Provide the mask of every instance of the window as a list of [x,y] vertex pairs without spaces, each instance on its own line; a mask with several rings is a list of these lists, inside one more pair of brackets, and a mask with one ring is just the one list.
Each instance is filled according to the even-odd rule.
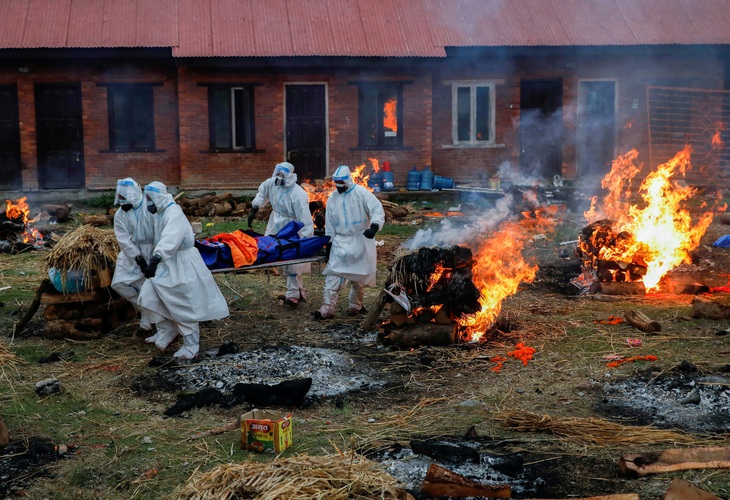
[[209,98],[210,150],[230,150],[251,151],[255,149],[253,86],[243,87],[209,87]]
[[155,149],[154,117],[153,102],[153,84],[126,84],[124,85],[107,85],[109,121],[109,131],[110,149],[114,151],[150,151]]
[[471,84],[455,83],[452,87],[452,131],[453,143],[461,145],[470,144],[491,144],[495,142],[494,129],[494,83],[475,83]]
[[386,149],[402,147],[403,143],[402,94],[402,84],[379,84],[370,83],[366,84],[359,84],[359,148],[377,148]]

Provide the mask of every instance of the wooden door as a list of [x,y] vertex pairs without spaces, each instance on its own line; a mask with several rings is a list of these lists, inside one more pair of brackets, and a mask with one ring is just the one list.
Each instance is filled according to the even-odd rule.
[[520,88],[520,173],[525,176],[542,178],[552,181],[553,175],[562,174],[562,157],[563,135],[562,112],[562,79],[543,79],[541,80],[522,80]]
[[22,187],[22,181],[20,163],[20,145],[17,90],[16,85],[0,86],[0,189],[16,189]]
[[578,173],[580,177],[602,177],[610,171],[612,161],[615,157],[616,127],[616,86],[614,81],[583,81],[579,83],[578,104],[577,157]]
[[286,159],[294,165],[299,181],[318,179],[324,178],[327,174],[326,162],[327,158],[326,144],[327,138],[327,131],[325,85],[321,84],[294,84],[286,86]]
[[64,189],[83,188],[85,184],[84,171],[82,119],[80,86],[76,84],[62,85],[38,84],[35,90],[35,96],[37,127],[37,143],[39,182],[41,189]]

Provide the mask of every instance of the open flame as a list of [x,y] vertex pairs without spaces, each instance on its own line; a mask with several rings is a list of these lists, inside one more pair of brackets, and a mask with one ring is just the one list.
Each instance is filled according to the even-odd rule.
[[33,221],[29,218],[30,210],[27,201],[27,197],[22,197],[14,202],[10,200],[6,200],[6,204],[5,215],[7,219],[21,223],[25,229],[23,233],[18,234],[18,239],[23,243],[32,245],[36,248],[40,248],[45,244],[43,235],[37,229],[28,227],[28,224]]
[[393,98],[388,100],[384,104],[383,127],[384,125],[385,130],[389,130],[396,134],[397,134],[397,100]]
[[[325,205],[329,194],[336,189],[334,183],[331,179],[327,179],[321,184],[305,181],[301,183],[301,187],[308,193],[310,203],[318,201]],[[350,170],[354,182],[363,186],[372,192],[374,190],[367,185],[371,175],[366,170],[366,164],[362,164]],[[368,158],[375,172],[378,172],[379,166],[378,160],[374,158]]]
[[713,149],[719,149],[723,147],[724,143],[722,139],[722,133],[725,129],[725,125],[721,122],[716,122],[716,131],[712,137],[711,142]]
[[691,262],[689,253],[697,247],[713,217],[712,210],[702,214],[694,225],[691,216],[684,206],[696,191],[693,187],[681,185],[671,178],[677,174],[684,176],[690,165],[691,146],[686,146],[682,151],[647,175],[637,190],[644,202],[643,208],[630,202],[632,180],[641,169],[633,164],[638,155],[635,149],[613,161],[611,170],[602,181],[602,186],[609,191],[599,208],[593,200],[589,211],[583,213],[589,223],[606,218],[612,220],[616,234],[622,235],[616,246],[600,248],[599,258],[619,262],[642,262],[648,269],[642,280],[647,290],[657,290],[662,277],[679,264]]
[[518,222],[504,222],[491,237],[482,241],[474,252],[474,260],[472,280],[481,293],[479,301],[482,309],[474,314],[459,319],[460,336],[463,341],[479,341],[486,331],[494,322],[501,311],[503,300],[517,292],[519,285],[523,282],[532,282],[539,267],[529,263],[522,257],[522,251],[530,236],[523,226]]

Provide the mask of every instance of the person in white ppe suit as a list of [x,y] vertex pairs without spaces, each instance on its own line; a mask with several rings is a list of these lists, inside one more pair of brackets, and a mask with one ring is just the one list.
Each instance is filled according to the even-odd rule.
[[[294,172],[294,166],[290,163],[284,162],[276,165],[273,174],[260,185],[257,193],[252,203],[252,208],[248,216],[249,229],[256,213],[270,202],[272,209],[264,235],[276,235],[289,221],[298,221],[304,224],[298,235],[302,238],[312,236],[314,232],[313,222],[309,206],[309,200],[307,192],[296,183],[298,177]],[[306,301],[306,295],[303,287],[302,274],[311,272],[311,264],[306,263],[284,266],[282,270],[286,280],[286,292],[283,303],[293,307],[297,306],[300,301]]]
[[140,309],[140,327],[145,330],[151,330],[152,326],[149,314],[144,310],[139,308],[136,304],[140,289],[145,280],[144,272],[152,253],[154,231],[152,218],[143,202],[144,198],[142,190],[138,183],[131,178],[117,180],[114,204],[119,207],[114,216],[114,230],[120,249],[117,259],[111,286],[120,295]]
[[158,332],[144,341],[155,344],[161,350],[165,350],[178,335],[182,336],[183,344],[173,357],[192,360],[199,352],[199,322],[224,318],[229,314],[228,306],[214,279],[194,245],[194,233],[180,206],[175,203],[164,184],[153,181],[144,188],[147,210],[152,214],[155,229],[154,244],[145,274],[147,279],[141,289],[138,299],[138,305],[150,312]]
[[326,207],[325,226],[325,234],[332,237],[328,249],[328,262],[323,272],[325,276],[322,307],[314,313],[315,319],[326,319],[334,317],[339,291],[346,279],[351,284],[348,299],[348,314],[352,316],[366,312],[363,306],[364,287],[376,285],[376,247],[374,239],[376,232],[383,227],[385,219],[383,207],[377,197],[366,188],[354,183],[348,166],[343,165],[337,168],[333,176],[336,190],[329,195]]

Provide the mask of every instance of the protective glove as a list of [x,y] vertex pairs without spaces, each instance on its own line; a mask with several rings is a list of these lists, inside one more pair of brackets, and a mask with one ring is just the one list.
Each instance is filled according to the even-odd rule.
[[256,215],[259,210],[259,206],[252,206],[252,208],[249,213],[248,216],[248,228],[252,228],[252,223]]
[[366,238],[371,239],[373,239],[376,233],[379,229],[378,225],[374,223],[372,223],[369,228],[364,231],[363,234]]
[[146,278],[152,278],[155,276],[157,267],[161,260],[160,255],[153,255],[148,264],[145,273],[144,273]]
[[331,250],[332,246],[332,242],[328,242],[325,247],[325,260],[329,260]]
[[134,259],[143,274],[146,272],[147,268],[147,263],[144,257],[141,254],[137,256]]

